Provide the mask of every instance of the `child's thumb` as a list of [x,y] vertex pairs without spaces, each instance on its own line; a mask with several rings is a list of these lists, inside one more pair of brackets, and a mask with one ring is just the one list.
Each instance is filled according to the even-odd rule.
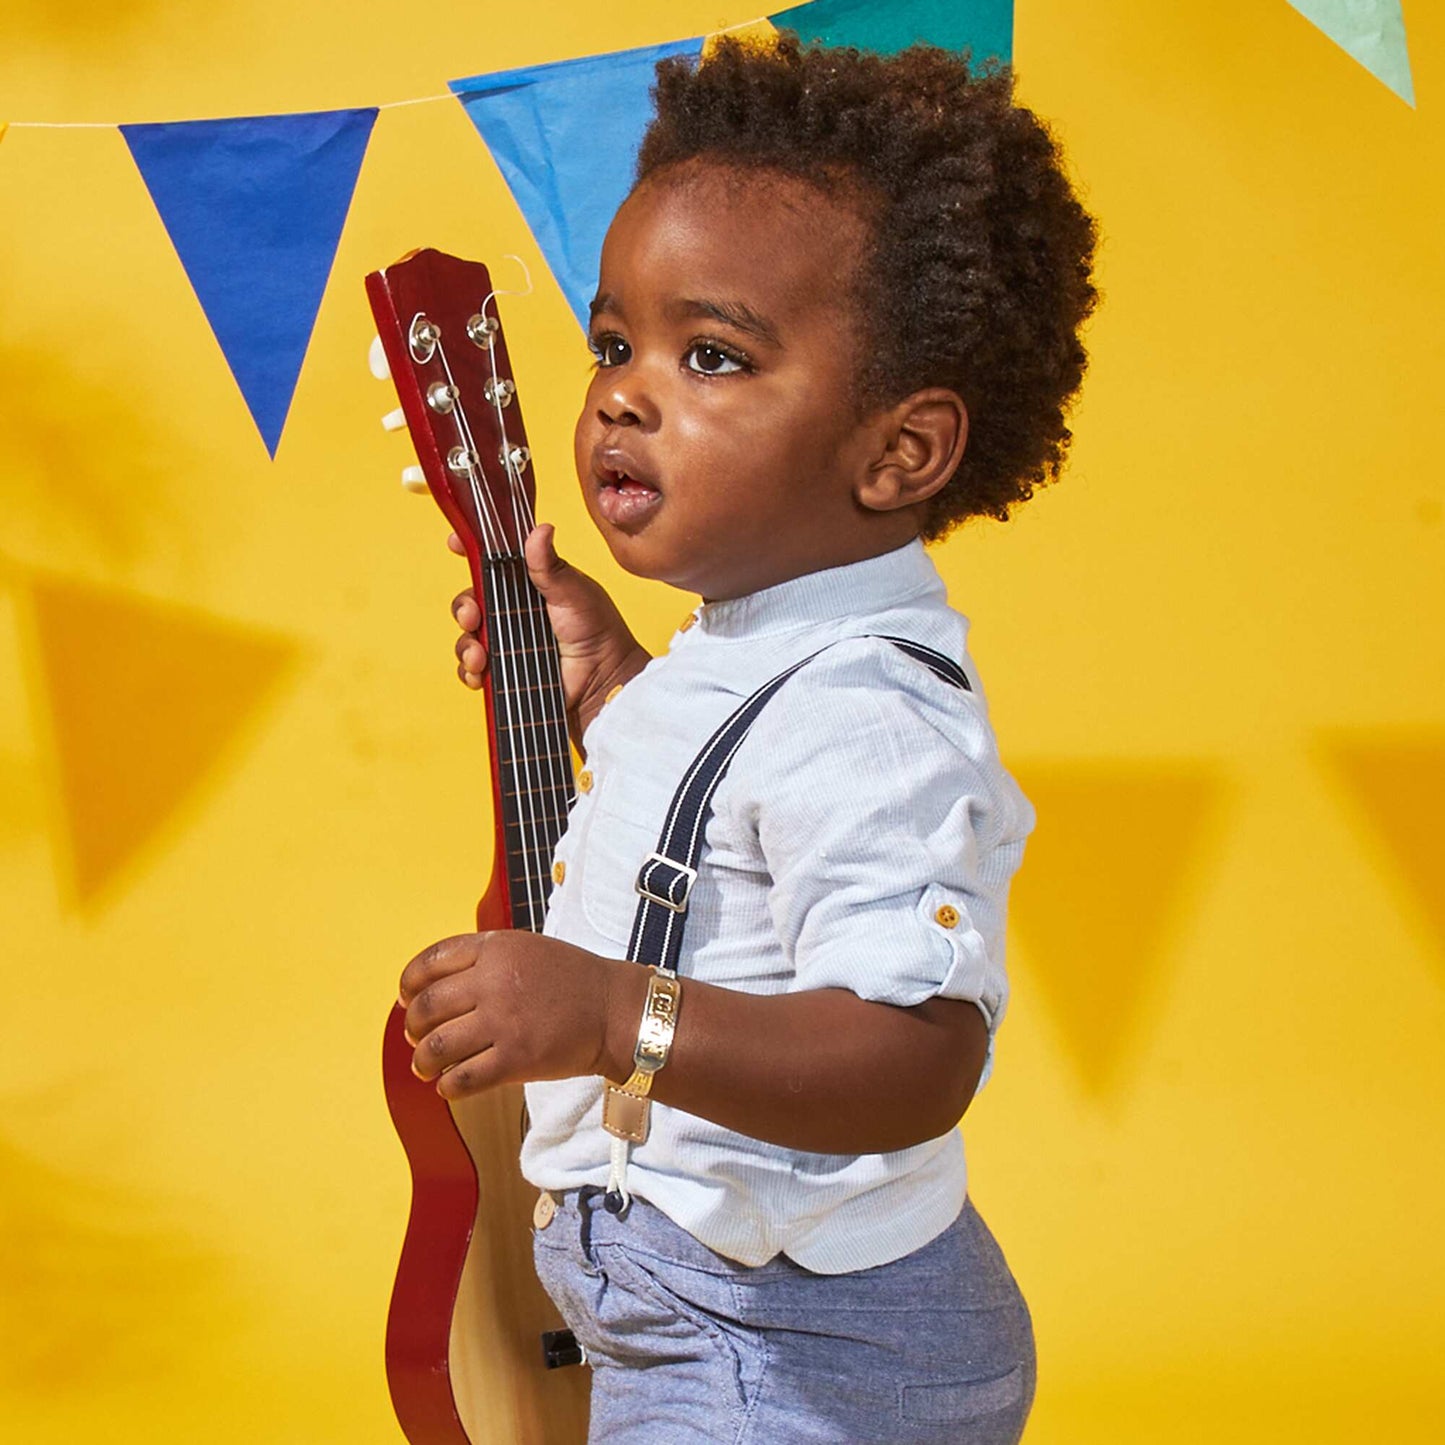
[[565,589],[567,575],[571,570],[570,565],[559,557],[555,548],[555,529],[549,522],[535,526],[524,541],[524,555],[530,578],[544,598],[561,588]]

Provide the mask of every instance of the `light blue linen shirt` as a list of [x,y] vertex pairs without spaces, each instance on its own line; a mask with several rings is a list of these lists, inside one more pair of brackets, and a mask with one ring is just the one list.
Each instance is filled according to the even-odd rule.
[[[583,738],[592,788],[579,794],[554,858],[566,871],[552,894],[545,932],[605,956],[624,958],[638,899],[634,886],[683,773],[712,733],[751,692],[790,665],[826,646],[769,701],[718,788],[689,908],[679,974],[684,986],[679,1028],[685,1030],[687,978],[760,994],[843,987],[868,1000],[910,1007],[936,995],[976,1002],[990,1028],[986,1080],[1009,991],[1003,963],[1007,890],[1035,815],[1000,761],[977,676],[966,651],[967,620],[947,604],[944,585],[920,542],[878,557],[800,577],[742,598],[702,605],[671,645],[599,712]],[[950,1225],[963,1205],[967,1180],[960,1133],[882,1155],[815,1154],[764,1143],[654,1101],[648,1140],[633,1149],[627,1184],[712,1249],[747,1265],[761,1264],[781,1252],[812,1272],[841,1273],[888,1262],[920,1247]],[[524,1175],[541,1189],[564,1190],[607,1180],[610,1138],[601,1127],[602,1079],[593,1077],[527,1085],[531,1124],[521,1156]],[[961,663],[975,691],[951,687],[875,633],[909,638]]]

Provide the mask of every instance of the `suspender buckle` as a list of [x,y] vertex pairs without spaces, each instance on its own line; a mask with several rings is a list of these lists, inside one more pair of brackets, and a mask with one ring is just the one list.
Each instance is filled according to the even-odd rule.
[[696,869],[672,860],[657,852],[652,852],[645,861],[637,877],[635,889],[640,896],[672,911],[682,914],[687,909],[689,895],[698,875]]

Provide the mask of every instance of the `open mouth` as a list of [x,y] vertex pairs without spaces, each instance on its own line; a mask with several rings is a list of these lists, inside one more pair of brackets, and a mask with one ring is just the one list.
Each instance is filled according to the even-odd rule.
[[658,488],[623,469],[615,467],[599,467],[596,474],[598,481],[598,509],[604,519],[615,525],[623,526],[640,521],[660,503],[662,494]]

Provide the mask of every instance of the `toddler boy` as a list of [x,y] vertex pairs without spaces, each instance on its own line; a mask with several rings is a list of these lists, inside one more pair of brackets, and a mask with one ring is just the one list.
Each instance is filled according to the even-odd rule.
[[[1001,517],[1059,470],[1069,438],[1063,415],[1082,378],[1094,234],[1044,126],[1013,102],[1008,71],[973,74],[961,58],[923,46],[888,59],[783,40],[768,49],[725,40],[704,64],[664,61],[634,189],[608,231],[590,332],[597,365],[576,429],[577,468],[589,512],[621,566],[704,598],[663,658],[648,659],[599,585],[558,560],[546,526],[528,539],[527,558],[559,639],[573,732],[586,755],[543,936],[520,932],[446,939],[412,960],[401,983],[417,1070],[447,1097],[524,1079],[531,1117],[522,1170],[558,1207],[535,1241],[539,1272],[594,1368],[592,1439],[615,1441],[1017,1441],[1033,1397],[1035,1356],[1027,1308],[995,1243],[969,1202],[958,1121],[987,1074],[1006,999],[1003,911],[1033,812],[999,761],[965,632],[923,547],[969,516]],[[678,784],[720,725],[759,688],[796,666],[755,720],[713,796],[696,877],[683,885],[686,926],[644,1140],[621,1155],[603,1123],[606,1086],[633,1087],[640,1021],[659,1006],[653,972],[627,960],[640,868],[654,850]],[[475,686],[485,665],[474,601],[457,601],[459,671]]]

